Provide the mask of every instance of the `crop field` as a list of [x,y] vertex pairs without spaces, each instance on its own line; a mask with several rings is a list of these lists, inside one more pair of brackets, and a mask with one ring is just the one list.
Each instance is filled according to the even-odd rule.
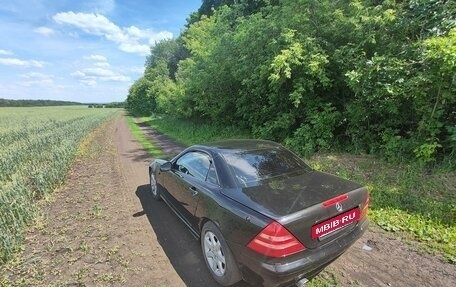
[[37,211],[35,204],[36,200],[45,197],[62,183],[70,165],[76,154],[79,144],[92,129],[114,114],[118,110],[112,109],[91,109],[81,106],[74,106],[70,107],[43,107],[21,108],[0,108],[0,262],[7,261],[18,248],[23,238],[23,230],[35,218]]

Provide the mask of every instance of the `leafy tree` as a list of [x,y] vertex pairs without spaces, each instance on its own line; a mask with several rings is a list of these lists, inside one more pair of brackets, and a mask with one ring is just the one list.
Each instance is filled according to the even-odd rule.
[[151,48],[151,54],[147,57],[145,67],[146,65],[146,77],[150,70],[158,65],[163,62],[166,63],[169,75],[168,75],[171,79],[175,80],[175,75],[177,71],[179,61],[188,57],[188,52],[183,45],[182,40],[180,37],[176,39],[166,39],[159,42],[155,44],[155,46]]
[[342,1],[320,0],[205,0],[198,11],[189,16],[187,28],[177,39],[160,42],[152,49],[147,61],[143,83],[133,85],[127,103],[137,109],[143,103],[148,111],[158,111],[185,118],[211,121],[215,124],[229,124],[249,129],[255,136],[283,142],[303,154],[309,154],[317,150],[339,149],[375,153],[391,159],[413,159],[426,165],[455,155],[456,135],[455,47],[456,7],[452,1],[436,0],[383,1],[371,0]]
[[147,79],[145,77],[141,77],[130,87],[128,96],[126,101],[126,105],[129,110],[135,115],[142,116],[146,116],[151,114],[155,110],[156,106],[156,100],[154,96],[148,93],[149,88],[150,88],[152,83]]

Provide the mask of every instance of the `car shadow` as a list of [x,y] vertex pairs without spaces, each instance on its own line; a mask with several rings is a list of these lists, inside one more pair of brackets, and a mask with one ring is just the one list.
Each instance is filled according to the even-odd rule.
[[121,155],[123,156],[130,159],[135,162],[142,162],[146,163],[146,166],[150,164],[151,158],[151,157],[148,153],[144,151],[145,150],[141,148],[139,149],[131,149]]
[[[190,287],[205,286],[212,287],[210,286],[219,287],[220,286],[211,276],[205,264],[200,247],[200,242],[193,237],[186,226],[163,201],[155,201],[152,197],[150,193],[149,185],[142,185],[137,187],[136,194],[139,199],[143,209],[132,216],[136,217],[146,215],[152,228],[156,235],[159,243],[170,261],[172,265],[186,285]],[[237,287],[249,286],[241,282],[235,286]]]

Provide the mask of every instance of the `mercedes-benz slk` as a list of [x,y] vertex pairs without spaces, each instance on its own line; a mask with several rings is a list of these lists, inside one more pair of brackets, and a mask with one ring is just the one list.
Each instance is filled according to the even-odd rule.
[[230,140],[204,145],[196,145],[186,149],[169,161],[156,159],[149,166],[151,193],[155,200],[163,199],[188,227],[191,233],[201,241],[201,249],[208,268],[214,279],[223,286],[229,286],[243,280],[257,286],[302,286],[343,253],[364,233],[368,226],[367,211],[369,203],[369,194],[365,187],[351,181],[312,169],[293,153],[279,144],[261,140]]

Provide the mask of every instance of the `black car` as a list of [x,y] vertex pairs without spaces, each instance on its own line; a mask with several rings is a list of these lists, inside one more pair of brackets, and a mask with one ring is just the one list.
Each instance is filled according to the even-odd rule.
[[313,170],[297,156],[277,143],[260,140],[231,140],[189,147],[169,161],[157,159],[149,165],[151,192],[155,200],[163,199],[184,222],[195,237],[200,239],[203,256],[214,279],[223,286],[228,286],[244,280],[256,286],[302,286],[350,247],[364,232],[368,227],[367,211],[369,203],[369,192],[359,184],[328,174]]

